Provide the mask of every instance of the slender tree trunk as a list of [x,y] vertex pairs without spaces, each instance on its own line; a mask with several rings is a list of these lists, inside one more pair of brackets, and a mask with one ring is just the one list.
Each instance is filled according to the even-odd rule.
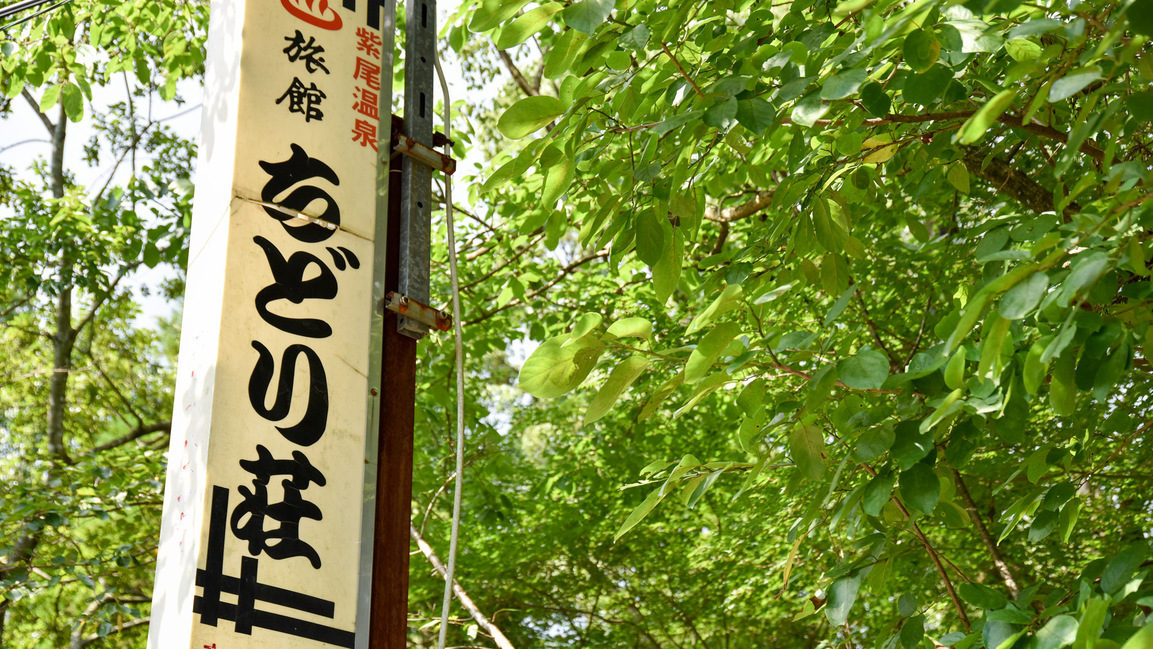
[[[72,242],[62,242],[59,273],[60,287],[56,302],[55,327],[53,335],[54,359],[49,391],[49,405],[46,423],[47,449],[52,462],[70,462],[64,442],[64,417],[66,412],[68,379],[72,364],[72,352],[75,334],[72,324],[71,260],[67,249]],[[51,163],[52,191],[54,198],[60,199],[65,195],[63,161],[67,119],[62,103],[53,134]]]
[[[72,326],[71,260],[67,250],[73,242],[61,242],[59,274],[60,288],[56,301],[55,325],[52,337],[54,350],[53,369],[49,383],[49,401],[45,428],[48,456],[54,467],[63,462],[70,462],[64,442],[64,420],[67,410],[67,393],[69,373],[72,366],[72,354],[76,332]],[[64,156],[67,116],[62,101],[55,125],[44,114],[39,115],[52,135],[52,147],[50,168],[52,197],[60,200],[65,194]],[[31,560],[41,538],[41,533],[27,530],[16,542],[8,563],[0,567],[0,580],[8,578],[12,573],[24,569]],[[0,647],[5,646],[4,637],[9,600],[0,597]],[[56,473],[55,469],[50,469],[49,476]]]

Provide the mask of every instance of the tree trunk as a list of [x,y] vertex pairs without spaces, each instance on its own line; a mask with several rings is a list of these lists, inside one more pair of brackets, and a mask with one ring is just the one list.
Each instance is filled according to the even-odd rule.
[[[72,354],[76,333],[72,326],[71,260],[67,249],[73,242],[61,242],[60,259],[60,287],[56,302],[55,328],[52,337],[54,350],[53,369],[49,383],[49,401],[45,429],[48,455],[54,467],[62,462],[70,462],[64,442],[64,420],[67,410],[68,375],[72,366]],[[41,119],[50,130],[52,139],[51,167],[52,197],[60,200],[65,194],[64,151],[67,117],[62,101],[57,120],[54,125],[41,113]],[[41,538],[40,532],[26,531],[16,542],[8,563],[0,568],[0,580],[4,580],[30,562]],[[0,597],[0,647],[4,646],[4,633],[9,600]],[[56,473],[55,469],[50,469],[49,478]]]

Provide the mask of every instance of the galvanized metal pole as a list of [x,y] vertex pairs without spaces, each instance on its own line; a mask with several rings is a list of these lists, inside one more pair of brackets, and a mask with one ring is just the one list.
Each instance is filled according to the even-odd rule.
[[[436,51],[436,0],[406,0],[406,21],[404,134],[410,139],[429,148],[433,147],[434,93],[434,70]],[[431,203],[431,168],[405,155],[401,167],[400,257],[399,292],[408,298],[425,304],[429,302]],[[427,334],[427,325],[402,316],[399,323],[400,330],[407,336],[418,339]]]

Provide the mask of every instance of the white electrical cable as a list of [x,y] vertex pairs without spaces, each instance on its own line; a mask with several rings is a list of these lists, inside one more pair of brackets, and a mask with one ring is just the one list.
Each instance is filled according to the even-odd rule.
[[[445,649],[449,611],[452,599],[456,556],[462,505],[463,471],[463,449],[465,429],[464,386],[464,360],[457,266],[450,176],[445,173],[445,208],[447,228],[447,241],[452,297],[452,308],[455,344],[455,360],[457,372],[457,431],[455,487],[449,551],[447,561],[446,581],[443,599],[438,644],[438,649]],[[441,86],[444,105],[444,134],[447,140],[451,138],[450,130],[451,104],[447,81],[441,67],[438,54],[434,58],[434,64]],[[445,155],[451,155],[451,144],[445,143]]]

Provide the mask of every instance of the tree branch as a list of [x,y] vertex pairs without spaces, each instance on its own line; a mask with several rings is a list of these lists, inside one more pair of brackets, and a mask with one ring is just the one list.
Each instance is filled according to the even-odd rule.
[[87,314],[81,320],[74,330],[77,333],[84,329],[93,319],[99,309],[115,291],[119,283],[133,270],[140,265],[141,261],[135,261],[122,268],[109,287],[107,291],[97,296]]
[[723,209],[715,206],[709,207],[705,212],[704,219],[720,223],[726,223],[749,217],[771,204],[774,192],[770,190],[757,191],[752,199],[743,204]]
[[[490,634],[496,645],[501,649],[516,649],[496,625],[491,622],[480,610],[456,580],[454,578],[452,586],[454,592],[458,600],[469,612],[478,625]],[[417,544],[420,550],[435,569],[443,578],[447,578],[447,570],[430,546],[410,523],[410,534]]]
[[163,421],[146,425],[142,425],[137,427],[128,433],[120,437],[95,447],[83,454],[82,457],[87,457],[112,449],[130,442],[152,433],[163,431],[167,433],[171,431],[171,421]]
[[[525,296],[525,300],[529,300],[546,291],[559,282],[565,277],[570,274],[578,267],[590,261],[607,256],[609,251],[603,250],[581,258],[562,268],[556,278],[547,283],[543,286],[533,291]],[[466,325],[472,325],[482,321],[506,309],[521,305],[524,301],[518,300],[497,308],[464,323]]]
[[502,62],[512,77],[517,86],[528,96],[537,96],[540,94],[539,89],[530,84],[517,67],[506,50],[497,48],[497,52]]
[[[962,161],[970,173],[992,184],[997,193],[1002,193],[1016,200],[1024,206],[1038,213],[1056,211],[1052,193],[1020,171],[995,156],[990,157],[987,164],[977,148],[965,146]],[[1076,203],[1072,203],[1063,209],[1066,216],[1077,213],[1081,210]]]
[[39,104],[26,87],[22,89],[22,94],[48,131],[50,136],[54,136],[56,132],[56,127],[48,117],[41,110]]
[[688,75],[678,60],[665,43],[661,42],[661,46],[664,52],[671,60],[681,75],[691,86],[699,98],[704,98],[704,94],[693,79]]
[[144,617],[135,619],[116,625],[109,633],[104,636],[95,634],[85,637],[73,645],[76,649],[81,649],[107,637],[113,633],[117,633],[150,623],[150,615]]
[[1017,598],[1020,592],[1020,586],[1000,551],[995,541],[989,532],[963,479],[958,470],[950,466],[950,471],[953,473],[958,492],[961,496],[986,550],[989,554],[999,574],[1013,598]]

